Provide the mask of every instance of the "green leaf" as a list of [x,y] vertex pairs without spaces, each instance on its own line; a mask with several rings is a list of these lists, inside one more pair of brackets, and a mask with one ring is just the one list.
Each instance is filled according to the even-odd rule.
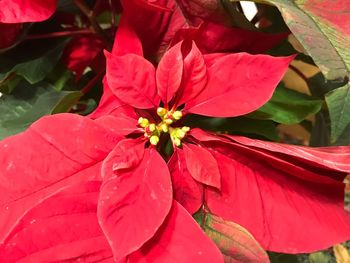
[[[350,34],[347,28],[347,21],[349,21],[350,5],[344,5],[344,1],[338,0],[252,0],[255,2],[275,5],[281,13],[287,25],[308,53],[319,67],[327,79],[333,80],[338,79],[343,79],[350,74],[350,51],[349,47],[350,39]],[[336,22],[341,20],[342,24]],[[239,0],[230,0],[234,2]],[[338,18],[343,17],[343,20]]]
[[343,132],[350,122],[350,84],[347,85],[329,92],[327,93],[325,98],[329,111],[331,123],[331,142],[334,143],[339,137]]
[[198,212],[195,216],[195,218],[199,223],[209,238],[211,238],[222,252],[227,263],[233,262],[252,263],[254,262],[265,263],[269,262],[269,258],[266,252],[246,229],[235,223],[230,221],[227,221],[217,216],[207,213]]
[[29,41],[33,45],[28,45],[28,43],[23,44],[5,53],[0,55],[0,59],[1,63],[0,68],[0,80],[4,79],[12,73],[16,73],[26,79],[29,83],[33,84],[37,83],[41,81],[45,78],[47,74],[51,72],[54,68],[61,56],[66,43],[66,41],[60,41],[53,43],[49,42],[40,44],[36,41]]
[[50,84],[42,82],[32,86],[23,80],[14,91],[9,95],[4,94],[4,95],[0,97],[0,140],[8,136],[16,134],[26,129],[31,124],[37,120],[42,116],[55,113],[68,111],[77,101],[82,95],[82,93],[78,91],[56,91]]
[[329,255],[325,254],[327,253],[321,252],[315,252],[317,253],[313,253],[309,255],[309,257],[310,263],[330,263],[330,259]]
[[278,123],[287,124],[295,124],[300,122],[306,119],[310,115],[315,114],[320,111],[323,101],[319,100],[315,100],[308,96],[292,90],[280,85],[275,91],[271,100],[264,105],[256,111],[246,116],[252,118],[266,120],[272,120]]
[[296,255],[286,254],[271,252],[269,252],[269,255],[271,263],[300,263],[297,256]]

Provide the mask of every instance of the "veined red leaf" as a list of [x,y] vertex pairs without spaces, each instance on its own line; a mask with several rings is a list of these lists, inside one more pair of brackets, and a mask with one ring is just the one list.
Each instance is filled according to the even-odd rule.
[[113,251],[114,258],[117,262],[138,249],[146,242],[154,236],[156,232],[162,224],[170,210],[172,203],[172,191],[170,175],[165,162],[155,149],[145,149],[143,158],[139,164],[134,169],[113,171],[112,169],[104,170],[104,181],[101,190],[98,208],[98,217],[101,226]]
[[350,239],[350,217],[343,208],[344,196],[344,186],[341,182],[333,181],[329,183],[319,183],[316,179],[312,182],[301,179],[277,168],[265,161],[247,154],[242,151],[235,151],[229,147],[217,149],[213,146],[213,153],[218,161],[222,180],[222,187],[220,192],[215,190],[207,189],[206,200],[209,210],[216,215],[239,224],[246,228],[266,250],[287,253],[301,253],[324,249],[332,245]]
[[191,48],[188,54],[185,56],[183,64],[184,68],[184,73],[180,92],[181,92],[178,102],[174,102],[178,104],[176,105],[181,105],[194,98],[204,89],[207,82],[207,71],[204,59],[201,53],[195,43],[195,42],[191,41]]
[[129,54],[122,56],[114,56],[106,51],[105,54],[107,58],[107,71],[106,75],[108,84],[113,93],[121,100],[130,105],[136,108],[146,109],[149,108],[157,107],[159,103],[159,98],[157,94],[155,79],[155,70],[152,64],[139,55]]
[[239,53],[218,57],[215,63],[211,65],[208,69],[209,80],[207,86],[201,94],[186,104],[185,108],[188,112],[206,116],[225,117],[230,117],[242,115],[253,111],[260,107],[270,99],[276,86],[282,78],[294,56],[277,58],[265,55],[251,55],[244,53]]
[[166,52],[160,62],[157,68],[156,75],[158,94],[166,105],[173,97],[180,87],[183,76],[184,65],[183,64],[183,57],[181,49],[182,47],[182,42],[180,42]]
[[60,114],[42,118],[31,126],[27,131],[21,134],[7,138],[0,142],[0,168],[1,172],[0,179],[0,242],[4,240],[12,228],[25,212],[33,207],[44,199],[53,194],[63,187],[100,177],[100,163],[114,147],[120,138],[97,124],[92,120],[73,114]]
[[0,254],[1,262],[5,263],[22,262],[73,262],[77,261],[88,262],[113,262],[113,255],[110,247],[98,223],[96,215],[98,195],[101,183],[97,181],[84,182],[61,190],[56,194],[41,202],[36,206],[27,212],[17,223],[4,243],[0,245]]
[[212,155],[209,151],[204,148],[200,146],[188,143],[184,143],[183,146],[184,157],[185,157],[187,168],[193,178],[197,181],[206,185],[214,187],[220,190],[221,184],[221,180],[220,173],[216,159]]
[[[318,155],[322,153],[322,147],[320,150],[298,146],[264,142],[259,140],[253,140],[246,137],[222,135],[216,136],[205,132],[199,129],[192,129],[190,135],[210,147],[214,144],[217,149],[222,149],[224,153],[227,147],[230,147],[232,151],[243,153],[251,158],[263,161],[277,169],[303,180],[311,182],[316,182],[326,184],[331,184],[339,182],[342,182],[348,171],[343,171],[332,164],[332,158],[336,158],[344,152],[346,147],[342,149],[341,148],[337,154],[336,148],[332,147],[334,151],[332,155],[330,151],[329,152],[328,166],[323,166],[314,161],[318,159]],[[240,138],[244,141],[252,141],[252,145],[267,145],[265,150],[238,143],[237,142]],[[286,151],[280,153],[270,150],[273,149],[278,149]],[[344,164],[347,163],[346,158],[344,158]],[[322,162],[327,163],[327,159]],[[324,154],[323,158],[327,158]]]
[[57,0],[2,0],[0,3],[0,22],[5,23],[35,22],[43,21],[49,18],[56,10]]
[[140,250],[129,256],[129,263],[145,263],[147,262],[158,263],[200,262],[203,263],[223,263],[223,257],[218,249],[215,245],[202,231],[199,226],[182,206],[175,201],[174,200],[172,208],[166,220],[155,236],[140,249]]
[[95,119],[95,120],[98,124],[113,132],[114,133],[119,136],[125,136],[134,132],[143,132],[137,126],[137,121],[136,119],[121,115],[120,116],[106,115]]
[[194,214],[200,207],[203,203],[203,187],[200,183],[196,182],[189,172],[186,163],[184,155],[183,150],[179,148],[177,148],[168,163],[169,170],[171,175],[174,194],[174,199],[182,205],[189,213]]
[[266,252],[248,231],[241,226],[233,222],[225,220],[208,212],[204,213],[200,212],[194,216],[209,238],[213,240],[224,255],[226,263],[270,263],[269,258]]

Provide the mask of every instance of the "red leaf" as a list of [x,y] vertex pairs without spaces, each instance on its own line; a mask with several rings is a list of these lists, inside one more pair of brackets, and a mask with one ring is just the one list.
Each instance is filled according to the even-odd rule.
[[183,58],[181,50],[182,42],[180,42],[165,53],[158,66],[156,74],[157,86],[158,90],[158,94],[166,105],[174,96],[177,91],[180,87],[183,73]]
[[209,79],[205,90],[197,97],[186,104],[185,108],[188,112],[207,116],[224,117],[230,117],[242,115],[253,111],[260,107],[270,99],[276,86],[282,78],[294,56],[278,58],[265,55],[251,55],[244,53],[238,53],[217,58],[216,62],[208,68]]
[[49,18],[56,10],[57,0],[2,0],[0,3],[0,22],[5,23],[35,22],[43,21]]
[[194,42],[191,40],[191,48],[189,52],[184,59],[184,73],[182,83],[181,91],[181,95],[177,104],[178,105],[185,103],[190,100],[193,99],[204,89],[207,82],[207,70],[204,59],[201,53]]
[[141,248],[142,249],[129,256],[129,263],[147,263],[145,262],[160,263],[198,262],[205,263],[223,263],[223,257],[218,249],[214,244],[202,231],[198,225],[183,207],[174,200],[172,208],[166,220],[155,236]]
[[78,184],[65,189],[38,204],[37,206],[27,212],[16,225],[4,243],[0,245],[0,254],[1,262],[5,263],[22,262],[74,262],[78,261],[87,262],[112,262],[113,255],[109,245],[97,221],[96,215],[98,194],[100,186],[100,182],[95,181]]
[[326,170],[325,174],[331,170],[336,171],[343,172],[341,176],[332,177],[335,179],[338,178],[341,182],[346,174],[346,173],[350,173],[350,148],[347,146],[325,147],[320,147],[316,148],[299,146],[276,143],[266,142],[258,140],[254,140],[246,137],[236,136],[225,136],[234,141],[247,146],[256,148],[257,150],[261,150],[277,157],[282,158],[287,156],[293,160],[301,162],[300,166],[305,165],[309,165],[314,167],[318,167]]
[[128,0],[122,1],[124,10],[123,15],[127,18],[128,22],[135,31],[141,40],[146,58],[153,58],[162,53],[167,49],[175,34],[179,29],[186,25],[186,21],[181,11],[178,7],[174,0],[160,0],[150,1]]
[[112,248],[115,260],[121,260],[128,255],[138,249],[147,241],[152,238],[165,219],[171,207],[172,199],[172,190],[170,176],[165,162],[155,149],[146,149],[143,158],[137,167],[133,169],[112,171],[110,168],[109,171],[104,170],[104,182],[102,186],[98,208],[98,215],[101,226]]
[[208,237],[212,239],[225,256],[225,263],[253,263],[257,262],[262,263],[270,263],[269,258],[266,252],[248,231],[239,225],[206,212],[207,213],[199,213],[195,215]]
[[190,174],[187,168],[183,150],[179,148],[177,148],[168,163],[169,170],[172,178],[172,184],[174,192],[174,199],[182,205],[188,212],[192,214],[196,212],[200,207],[203,203],[203,187],[200,183],[196,182]]
[[108,179],[112,173],[117,174],[119,170],[123,170],[127,169],[129,170],[137,167],[142,160],[144,156],[145,146],[145,141],[138,139],[125,139],[120,141],[110,154],[106,158],[103,163],[102,170],[102,177]]
[[256,54],[263,53],[279,44],[281,42],[287,37],[289,33],[277,34],[270,34],[242,29],[240,28],[227,27],[223,25],[208,22],[204,22],[198,28],[185,28],[178,31],[174,39],[175,43],[184,39],[191,39],[195,41],[199,49],[202,53],[225,52],[247,52],[251,54]]
[[67,46],[64,51],[63,58],[68,69],[76,73],[76,78],[79,79],[86,68],[91,65],[96,56],[101,52],[104,47],[104,45],[100,38],[93,36],[80,36],[72,39],[72,40]]
[[217,162],[210,152],[203,147],[188,143],[183,144],[183,148],[185,160],[186,160],[187,168],[192,176],[195,180],[206,185],[214,187],[220,189],[221,185],[220,178],[220,173]]
[[109,87],[106,78],[106,76],[103,80],[103,94],[98,107],[88,116],[93,119],[107,115],[121,116],[121,115],[137,119],[137,116],[134,110],[134,108],[121,101],[118,97],[116,97]]
[[133,54],[129,54],[122,56],[114,56],[106,51],[105,54],[107,58],[107,73],[106,75],[108,84],[114,94],[120,99],[131,106],[143,109],[157,107],[159,103],[155,81],[155,70],[152,64],[142,57]]
[[[212,213],[243,226],[259,241],[265,249],[278,252],[291,253],[301,253],[324,249],[332,245],[350,239],[350,217],[343,209],[344,195],[344,185],[334,180],[328,183],[301,179],[275,167],[267,162],[244,152],[231,149],[231,145],[218,147],[213,146],[215,157],[218,161],[222,179],[222,187],[220,192],[208,188],[206,198],[208,207]],[[320,180],[324,176],[319,175]]]
[[31,126],[26,132],[6,139],[0,142],[0,173],[0,220],[1,224],[0,233],[0,242],[4,239],[20,217],[28,210],[41,201],[64,187],[91,179],[100,177],[100,163],[114,147],[119,138],[91,120],[74,114],[62,114],[42,118]]
[[135,54],[141,56],[143,56],[142,44],[140,40],[137,35],[129,24],[128,20],[126,19],[125,15],[123,15],[120,20],[118,26],[118,30],[117,30],[114,42],[112,53],[115,56],[120,56],[128,54]]
[[122,137],[123,137],[135,132],[143,132],[143,130],[138,128],[137,125],[137,121],[136,119],[121,115],[120,116],[106,115],[107,116],[103,116],[96,119],[96,123],[97,123],[108,130],[112,131],[115,135]]

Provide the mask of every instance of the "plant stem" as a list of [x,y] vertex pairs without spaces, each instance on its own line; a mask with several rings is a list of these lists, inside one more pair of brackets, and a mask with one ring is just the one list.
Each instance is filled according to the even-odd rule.
[[108,35],[105,32],[100,26],[96,20],[94,13],[83,0],[73,0],[75,4],[80,10],[89,20],[93,31],[101,37],[105,43],[108,48],[111,48],[112,46],[112,42]]
[[309,79],[296,67],[290,64],[289,67],[292,70],[300,77],[304,80],[308,87],[310,87],[309,83]]
[[105,71],[102,71],[100,72],[88,82],[88,84],[80,91],[84,94],[87,94],[93,87],[103,75],[104,75]]
[[39,39],[53,38],[60,37],[77,35],[84,34],[93,34],[93,32],[89,29],[81,29],[83,30],[67,31],[53,32],[45,34],[37,34],[29,35],[24,39],[28,40]]

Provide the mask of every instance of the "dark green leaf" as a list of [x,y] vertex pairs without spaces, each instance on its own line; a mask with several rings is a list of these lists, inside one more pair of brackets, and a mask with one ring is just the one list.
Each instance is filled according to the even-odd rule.
[[331,123],[331,143],[335,142],[343,132],[350,122],[350,84],[349,84],[329,92],[327,93],[325,98],[329,111]]
[[286,124],[295,124],[300,122],[308,117],[309,115],[314,114],[320,111],[323,101],[319,100],[315,100],[306,95],[300,93],[289,89],[281,85],[276,89],[270,101],[256,111],[246,116],[253,118],[265,120],[272,120],[279,123]]
[[71,106],[75,104],[82,95],[82,93],[78,91],[56,91],[50,84],[41,82],[33,86],[30,85],[23,80],[14,91],[9,95],[3,95],[0,99],[0,109],[1,113],[0,118],[0,140],[6,137],[20,132],[24,130],[32,123],[41,117],[45,115],[61,112],[66,112]]

